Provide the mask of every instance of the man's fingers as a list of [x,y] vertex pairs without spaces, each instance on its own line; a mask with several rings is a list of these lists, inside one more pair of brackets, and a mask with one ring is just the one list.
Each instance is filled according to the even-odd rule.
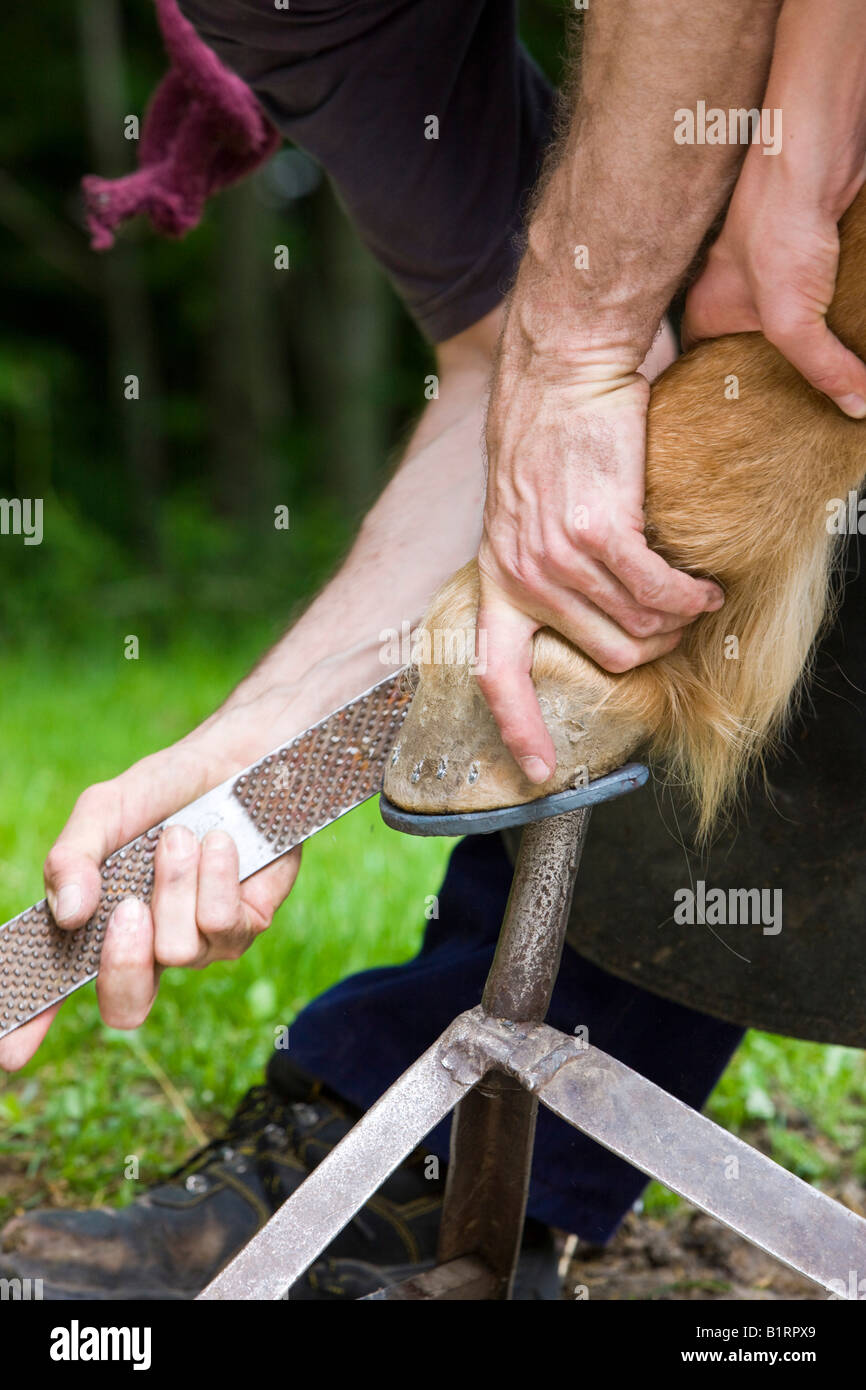
[[47,902],[59,926],[76,928],[87,922],[97,908],[101,887],[100,867],[109,854],[208,789],[202,779],[203,761],[182,743],[143,759],[118,778],[88,787],[79,797],[65,827],[46,860],[44,871]]
[[590,631],[580,643],[581,649],[603,669],[612,674],[621,674],[654,660],[674,650],[681,639],[682,629],[647,638],[633,638],[623,632],[613,624],[608,624],[606,631],[602,625]]
[[857,419],[866,418],[866,365],[852,352],[843,345],[822,319],[795,325],[786,321],[777,326],[770,320],[765,326],[765,335],[804,377],[817,389],[831,398],[843,412]]
[[484,664],[479,670],[477,679],[506,746],[531,782],[538,784],[548,780],[555,769],[556,762],[553,742],[543,720],[531,678],[533,647],[532,638],[540,623],[515,608],[505,598],[484,596],[483,592],[477,620],[478,631],[485,635],[486,648]]
[[619,674],[656,659],[674,649],[681,638],[683,627],[646,636],[633,636],[582,595],[562,588],[549,590],[537,612],[537,626],[546,626],[566,637],[573,645],[610,673]]
[[106,855],[98,859],[62,837],[49,852],[44,867],[45,892],[49,907],[58,925],[64,928],[75,929],[87,922],[96,910],[101,892],[101,875],[99,865]]
[[203,840],[199,869],[197,923],[206,948],[206,954],[195,963],[200,967],[216,960],[237,959],[269,925],[278,906],[288,895],[297,877],[301,861],[300,846],[259,871],[242,884],[238,882],[238,857],[235,844],[225,832],[212,831]]
[[198,892],[196,918],[199,929],[203,934],[225,932],[237,926],[241,913],[241,890],[239,880],[239,862],[237,849],[233,840],[225,831],[214,830],[208,833],[202,841],[198,869]]
[[58,1003],[0,1041],[0,1070],[8,1072],[16,1071],[25,1065],[38,1049],[60,1007]]
[[644,537],[638,531],[630,531],[612,540],[603,560],[639,604],[647,608],[682,617],[687,622],[706,611],[716,611],[724,605],[724,594],[720,587],[710,580],[698,579],[672,567],[658,554],[649,547]]
[[237,959],[251,943],[254,933],[248,923],[246,910],[242,900],[242,889],[238,878],[239,866],[238,854],[234,841],[223,831],[212,831],[203,839],[198,871],[197,925],[205,946],[205,954],[196,964],[204,965],[216,960]]
[[204,951],[196,923],[196,913],[198,886],[199,843],[193,831],[184,826],[175,824],[167,827],[161,835],[155,857],[154,884],[152,911],[154,926],[154,948],[156,959],[164,966],[188,966],[197,963]]
[[113,913],[106,930],[96,987],[101,1015],[108,1026],[120,1029],[133,1029],[143,1023],[149,1012],[156,993],[156,978],[153,953],[153,926],[151,916],[146,906],[133,897],[121,902]]
[[242,902],[246,922],[250,930],[255,933],[263,931],[270,923],[276,910],[290,892],[297,878],[301,864],[302,846],[297,847],[245,881],[242,886]]
[[543,622],[520,611],[500,595],[491,596],[483,591],[476,626],[486,635],[485,664],[476,677],[505,744],[530,781],[540,784],[548,780],[556,766],[554,745],[543,720],[531,677],[534,634],[542,624],[562,633],[603,669],[619,674],[673,651],[680,639],[683,628],[646,638],[633,638],[581,596],[564,591],[549,600],[552,609]]
[[[557,563],[552,556],[547,561],[545,578],[559,586],[540,597],[548,606],[553,595],[574,597],[561,616],[579,623],[577,604],[584,608],[583,599],[587,600],[631,636],[641,638],[677,631],[693,620],[694,614],[672,614],[640,605],[621,582],[599,560],[575,550],[565,563]],[[554,624],[556,629],[571,637],[572,629]],[[570,638],[582,645],[577,637]]]

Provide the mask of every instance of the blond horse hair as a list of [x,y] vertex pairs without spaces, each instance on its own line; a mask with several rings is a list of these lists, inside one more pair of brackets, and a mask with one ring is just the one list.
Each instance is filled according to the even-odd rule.
[[[820,632],[834,611],[834,565],[839,540],[828,528],[828,504],[858,488],[866,469],[866,424],[849,419],[804,379],[760,333],[733,335],[697,346],[668,369],[652,388],[648,422],[646,518],[648,540],[673,566],[718,580],[726,593],[725,607],[694,621],[674,653],[619,676],[603,672],[557,634],[546,628],[535,635],[533,674],[589,687],[598,718],[628,720],[649,730],[647,751],[687,793],[695,807],[698,835],[705,838],[747,780],[782,737]],[[847,346],[866,357],[866,189],[842,220],[840,272],[828,323]],[[473,564],[457,574],[437,595],[424,623],[459,627],[474,619],[478,576]]]

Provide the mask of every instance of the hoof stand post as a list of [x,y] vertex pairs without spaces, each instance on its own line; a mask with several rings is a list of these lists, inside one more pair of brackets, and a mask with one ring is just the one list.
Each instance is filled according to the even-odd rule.
[[[279,1299],[436,1124],[456,1107],[437,1267],[367,1297],[391,1300],[496,1300],[510,1297],[523,1229],[538,1103],[836,1296],[850,1269],[866,1269],[866,1222],[593,1045],[543,1023],[558,971],[568,914],[593,803],[623,794],[644,782],[647,770],[633,765],[585,787],[519,808],[527,822],[496,952],[480,1006],[459,1015],[429,1050],[393,1084],[250,1242],[201,1294],[200,1299]],[[491,833],[516,811],[437,817],[406,814],[384,802],[384,818],[407,833]],[[730,1180],[732,1156],[737,1159],[737,1180]]]

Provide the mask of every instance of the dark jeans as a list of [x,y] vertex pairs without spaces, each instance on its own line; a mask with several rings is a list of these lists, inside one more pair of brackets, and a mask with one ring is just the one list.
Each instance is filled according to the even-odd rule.
[[[277,1075],[283,1056],[325,1081],[346,1099],[366,1109],[435,1040],[456,1014],[479,1003],[506,903],[512,868],[498,835],[466,838],[454,851],[439,896],[439,917],[429,923],[419,955],[403,965],[368,970],[341,982],[307,1006],[292,1025],[288,1053],[274,1052],[270,1072]],[[702,1106],[742,1036],[742,1029],[654,996],[609,974],[566,948],[547,1021],[568,1034],[581,1024],[589,1029],[589,1040],[695,1108]],[[645,1176],[540,1107],[529,1203],[529,1215],[598,1243],[608,1240],[647,1182]],[[447,1161],[451,1118],[432,1131],[424,1146]]]

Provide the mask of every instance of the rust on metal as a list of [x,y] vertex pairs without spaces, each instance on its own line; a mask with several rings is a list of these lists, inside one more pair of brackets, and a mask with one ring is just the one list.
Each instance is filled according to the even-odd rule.
[[487,1014],[516,1021],[542,1020],[547,1014],[560,962],[577,871],[585,841],[592,809],[588,807],[534,823],[524,828],[503,924],[482,1000]]
[[512,1054],[527,1034],[521,1023],[542,1019],[547,1012],[557,976],[575,880],[592,809],[586,808],[535,822],[524,829],[504,919],[480,1009],[472,1012],[474,1026],[469,1038],[457,1041],[443,1064],[456,1070],[472,1061],[482,1067],[485,1053],[489,1063],[498,1055],[506,1067],[492,1072],[459,1104],[454,1121],[438,1254],[441,1262],[475,1254],[489,1266],[498,1282],[496,1297],[509,1299],[520,1252],[534,1144],[537,1102],[507,1071]]

